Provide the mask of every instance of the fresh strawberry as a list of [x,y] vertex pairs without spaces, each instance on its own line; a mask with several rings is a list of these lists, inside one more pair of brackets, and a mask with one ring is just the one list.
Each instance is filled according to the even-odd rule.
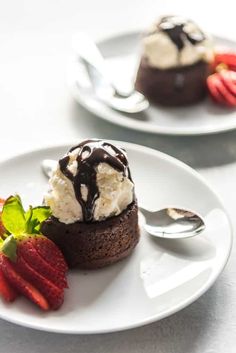
[[0,198],[0,237],[4,234],[5,230],[5,229],[2,223],[1,219],[2,209],[5,202],[5,200]]
[[49,310],[49,305],[47,301],[43,295],[37,290],[37,288],[32,285],[21,276],[16,270],[16,265],[10,261],[7,256],[3,255],[5,254],[0,254],[0,266],[5,278],[6,278],[8,282],[22,294],[36,304],[43,310]]
[[17,256],[17,260],[16,265],[17,271],[26,279],[38,289],[40,290],[47,300],[49,304],[51,309],[57,309],[62,305],[64,298],[64,291],[55,285],[54,283],[43,276],[30,265],[23,257],[19,256]]
[[11,196],[5,201],[2,212],[2,220],[4,227],[10,235],[4,239],[0,239],[0,268],[7,282],[22,294],[35,303],[44,310],[53,309],[57,309],[62,305],[64,298],[64,288],[68,287],[66,277],[66,272],[68,268],[62,254],[53,242],[40,233],[40,223],[49,216],[50,209],[43,207],[30,208],[26,213],[24,210],[19,196]]
[[33,269],[37,271],[41,274],[46,278],[50,280],[57,286],[62,289],[68,287],[65,275],[65,269],[61,270],[57,263],[58,261],[58,257],[51,253],[50,259],[54,262],[54,267],[43,258],[37,250],[36,244],[40,244],[38,246],[39,248],[42,241],[46,248],[51,248],[51,243],[54,245],[51,240],[41,236],[34,236],[34,238],[26,238],[19,242],[17,248],[17,256],[22,257],[28,262]]
[[222,64],[226,65],[226,66],[229,70],[236,71],[236,53],[232,52],[220,52],[215,54],[214,63],[214,67],[215,69],[218,65]]
[[[31,240],[34,244],[34,246],[38,252],[44,259],[46,261],[52,266],[62,272],[66,272],[68,270],[68,266],[61,251],[60,250],[56,245],[56,244],[51,241],[50,242],[46,241],[49,239],[45,238],[42,238],[40,242],[35,238]],[[54,262],[57,261],[56,263]]]
[[207,86],[210,94],[213,100],[218,103],[223,104],[224,104],[224,98],[218,89],[217,86],[216,82],[217,78],[217,74],[211,74],[207,79]]
[[236,105],[236,98],[227,88],[222,81],[221,78],[219,78],[216,84],[216,86],[218,90],[222,96],[224,100],[223,103],[224,104],[230,107],[235,107]]
[[222,70],[220,73],[220,78],[222,82],[228,90],[232,95],[236,96],[236,72],[227,70]]
[[209,92],[214,100],[219,103],[230,107],[236,107],[236,73],[232,71],[223,69],[211,75],[207,78],[207,85]]
[[16,291],[8,282],[4,276],[2,271],[0,271],[0,295],[8,302],[13,302],[16,298],[18,295]]

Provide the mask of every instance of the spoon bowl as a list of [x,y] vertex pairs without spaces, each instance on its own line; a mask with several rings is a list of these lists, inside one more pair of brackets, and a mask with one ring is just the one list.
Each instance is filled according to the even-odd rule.
[[123,97],[119,95],[113,95],[109,98],[105,96],[100,95],[101,100],[103,101],[113,109],[127,113],[131,114],[136,113],[138,113],[144,110],[146,110],[149,105],[149,104],[146,99],[143,99],[144,96],[138,92],[136,91],[132,91],[129,96]]
[[205,224],[201,216],[191,211],[180,208],[166,208],[156,211],[149,211],[144,208],[140,207],[139,208],[145,219],[144,229],[150,234],[155,237],[165,238],[172,239],[179,239],[191,237],[195,236],[201,233],[205,228]]

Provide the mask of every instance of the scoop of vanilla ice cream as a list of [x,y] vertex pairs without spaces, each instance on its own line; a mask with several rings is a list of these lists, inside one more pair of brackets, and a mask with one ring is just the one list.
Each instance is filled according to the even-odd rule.
[[75,198],[74,189],[70,180],[62,174],[58,167],[53,174],[49,181],[50,188],[51,188],[49,192],[44,196],[44,203],[51,208],[52,214],[62,222],[67,223],[72,223],[78,220],[82,220],[82,210],[80,205]]
[[177,66],[178,60],[178,50],[173,42],[169,38],[165,33],[159,32],[160,33],[155,33],[148,36],[144,38],[143,42],[144,48],[144,55],[147,59],[150,66],[162,69],[164,69]]
[[[99,196],[96,200],[93,215],[93,221],[100,221],[112,216],[120,214],[133,200],[133,195],[134,185],[129,178],[113,168],[108,163],[99,163],[96,167],[96,181],[99,192]],[[83,216],[82,209],[75,195],[74,188],[71,181],[61,172],[59,164],[49,181],[50,188],[49,192],[45,195],[44,200],[46,205],[50,206],[52,213],[59,221],[67,224],[76,222],[77,221],[83,221]],[[78,149],[68,154],[69,158],[68,168],[74,176],[77,172],[79,166],[76,160]],[[87,186],[83,185],[82,184],[81,189],[82,198],[86,201],[88,194]]]
[[[191,65],[201,60],[208,62],[212,61],[214,57],[214,51],[213,42],[209,35],[205,35],[205,39],[193,45],[184,34],[183,36],[184,46],[180,51],[171,39],[166,32],[156,25],[151,27],[149,34],[146,35],[143,40],[143,53],[147,60],[149,65],[152,67],[160,69],[167,69],[180,66]],[[197,36],[200,35],[201,31],[195,23],[186,20],[183,28],[185,32],[193,36]],[[178,17],[173,17],[173,22],[178,23]],[[183,19],[179,20],[183,22]]]
[[100,163],[97,167],[97,183],[99,190],[100,195],[99,196],[95,203],[94,218],[96,220],[101,220],[109,217],[113,215],[117,215],[121,213],[133,200],[133,190],[134,186],[128,177],[124,177],[122,173],[117,171],[106,163]]

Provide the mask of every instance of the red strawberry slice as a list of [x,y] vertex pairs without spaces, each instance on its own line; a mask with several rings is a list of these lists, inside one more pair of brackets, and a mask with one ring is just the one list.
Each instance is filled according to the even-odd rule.
[[68,270],[68,266],[60,250],[52,241],[45,237],[38,241],[37,242],[37,238],[33,238],[32,241],[34,242],[34,246],[37,250],[40,255],[52,266],[57,268],[60,271],[65,272]]
[[215,81],[215,74],[211,75],[207,78],[207,86],[213,100],[217,102],[218,103],[224,104],[224,98],[218,89],[216,84]]
[[4,276],[1,270],[0,271],[0,295],[8,302],[13,302],[16,298],[18,295],[16,291],[8,282]]
[[213,99],[219,103],[232,107],[236,107],[236,83],[234,82],[235,76],[234,72],[229,71],[225,70],[223,70],[219,72],[209,76],[207,79],[207,85],[210,93]]
[[228,105],[233,107],[236,106],[236,97],[228,88],[223,82],[221,78],[221,73],[219,76],[219,81],[217,82],[218,88],[223,96],[224,96],[227,106]]
[[49,310],[49,304],[45,297],[43,296],[37,288],[27,281],[18,273],[16,269],[16,265],[7,258],[4,254],[0,254],[0,267],[5,277],[9,283],[21,293],[37,305],[43,310]]
[[236,96],[236,72],[226,70],[222,70],[224,71],[220,72],[220,78],[223,83],[228,90],[232,95]]
[[23,257],[33,269],[39,273],[43,276],[48,279],[58,287],[63,289],[68,287],[64,271],[60,271],[57,265],[58,257],[52,256],[51,255],[51,259],[55,261],[54,263],[54,267],[47,262],[39,253],[36,249],[35,244],[41,242],[41,241],[50,243],[51,241],[47,239],[45,240],[43,236],[37,237],[35,236],[34,238],[30,237],[18,242],[17,251],[17,257]]
[[216,53],[215,55],[214,66],[215,68],[219,65],[223,63],[224,64],[228,67],[229,70],[236,71],[236,53],[230,52],[222,52],[220,53]]
[[225,86],[221,80],[220,77],[220,75],[219,74],[215,81],[216,88],[218,89],[224,98],[225,100],[225,104],[231,106],[236,106],[236,97],[234,97],[231,93]]
[[33,268],[31,266],[23,257],[19,256],[17,258],[17,264],[16,262],[17,269],[21,275],[36,287],[45,297],[50,305],[50,308],[55,310],[59,308],[62,304],[64,300],[64,293],[63,289],[58,288],[56,285],[43,276]]

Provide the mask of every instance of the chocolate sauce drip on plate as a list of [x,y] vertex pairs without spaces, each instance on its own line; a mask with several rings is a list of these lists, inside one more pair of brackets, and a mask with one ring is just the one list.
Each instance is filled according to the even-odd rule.
[[[70,149],[69,154],[78,148],[78,155],[76,159],[78,163],[78,168],[75,176],[68,168],[70,157],[67,155],[59,161],[60,170],[73,184],[75,195],[82,208],[83,218],[85,222],[89,222],[93,220],[93,214],[95,203],[99,196],[99,191],[96,179],[97,175],[96,168],[99,163],[107,163],[113,168],[122,173],[124,177],[128,177],[132,181],[125,152],[125,151],[105,141],[93,139],[84,141]],[[81,188],[83,185],[87,187],[88,193],[86,201],[82,198]]]
[[184,41],[187,39],[192,45],[196,45],[198,43],[202,42],[205,38],[205,37],[204,33],[200,30],[196,33],[197,32],[192,33],[186,31],[186,25],[194,22],[173,16],[165,16],[167,17],[163,17],[157,25],[157,30],[160,30],[166,33],[174,44],[175,44],[179,51],[183,49],[184,45]]

